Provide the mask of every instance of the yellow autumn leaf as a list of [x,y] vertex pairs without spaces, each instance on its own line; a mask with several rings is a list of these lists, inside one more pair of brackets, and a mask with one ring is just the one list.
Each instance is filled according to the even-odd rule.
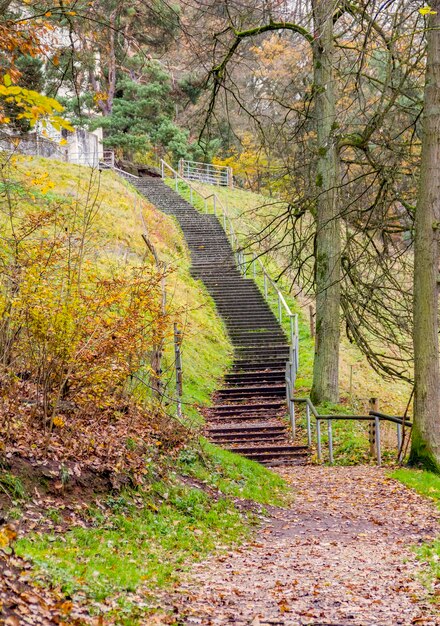
[[433,15],[437,14],[437,11],[432,10],[430,6],[428,5],[426,5],[419,9],[419,13],[424,16],[427,15]]
[[57,427],[61,428],[64,427],[65,423],[62,417],[60,416],[56,416],[53,420],[53,424]]
[[0,529],[0,549],[8,547],[10,543],[16,539],[17,533],[13,527],[9,525],[7,525]]

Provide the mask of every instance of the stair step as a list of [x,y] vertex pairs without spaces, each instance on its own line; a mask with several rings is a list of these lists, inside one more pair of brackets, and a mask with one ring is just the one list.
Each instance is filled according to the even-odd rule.
[[211,408],[211,414],[218,415],[234,414],[259,411],[259,412],[274,409],[281,409],[285,404],[284,400],[277,400],[275,401],[235,404],[217,404]]
[[229,447],[230,450],[247,456],[252,455],[265,455],[267,456],[272,455],[276,456],[287,455],[295,455],[299,453],[307,452],[307,446],[281,445],[276,445],[272,446],[268,445],[260,446],[253,446],[241,445],[243,446]]
[[274,384],[263,386],[264,385],[249,386],[246,380],[246,386],[237,386],[218,389],[216,393],[222,395],[227,396],[250,393],[254,396],[258,396],[270,394],[278,395],[279,392],[284,393],[286,388],[285,384]]
[[244,432],[275,432],[273,433],[281,432],[285,432],[285,427],[281,424],[269,424],[265,422],[260,422],[253,424],[248,424],[241,426],[210,426],[208,429],[208,433],[211,435],[226,433],[224,434],[233,433],[234,434]]
[[211,440],[216,441],[218,440],[236,442],[252,439],[264,440],[269,439],[272,441],[286,439],[287,435],[286,428],[278,431],[259,431],[253,430],[230,433],[226,432],[220,433],[209,433]]

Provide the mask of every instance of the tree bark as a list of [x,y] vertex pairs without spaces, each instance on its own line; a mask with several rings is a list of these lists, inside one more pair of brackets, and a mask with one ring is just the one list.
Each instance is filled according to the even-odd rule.
[[415,257],[414,280],[414,330],[413,334],[415,381],[414,408],[414,421],[410,462],[414,464],[420,464],[429,469],[438,471],[440,467],[440,387],[438,321],[439,234],[440,221],[440,179],[439,175],[440,161],[440,0],[431,3],[432,9],[438,13],[429,15],[427,33],[427,57],[425,87],[420,184],[415,219],[415,238],[414,253]]
[[318,150],[316,184],[317,192],[316,221],[316,257],[315,261],[316,275],[316,341],[312,389],[311,394],[312,400],[317,403],[328,401],[336,403],[339,399],[339,377],[340,301],[341,244],[338,193],[339,174],[337,144],[335,135],[336,127],[335,80],[333,74],[334,54],[333,31],[333,20],[334,2],[327,0],[312,0],[312,4],[315,32],[313,46],[315,105],[315,120]]

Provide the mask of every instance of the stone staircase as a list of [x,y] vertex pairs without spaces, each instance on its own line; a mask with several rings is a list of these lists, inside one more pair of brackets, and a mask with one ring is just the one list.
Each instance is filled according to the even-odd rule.
[[224,386],[214,394],[212,407],[206,410],[207,436],[211,441],[223,447],[265,464],[289,464],[303,462],[307,454],[307,447],[293,444],[286,418],[285,366],[289,356],[289,348],[283,331],[253,280],[242,276],[236,266],[234,255],[223,228],[215,216],[200,213],[158,178],[146,177],[136,179],[130,176],[129,181],[153,204],[163,212],[176,218],[183,232],[191,253],[193,275],[203,281],[215,302],[219,313],[225,321],[234,349],[234,359],[232,369],[225,377]]

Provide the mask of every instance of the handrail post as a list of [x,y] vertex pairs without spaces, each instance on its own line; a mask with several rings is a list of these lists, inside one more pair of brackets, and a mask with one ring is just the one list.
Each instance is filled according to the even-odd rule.
[[375,423],[375,430],[376,448],[377,464],[380,468],[381,464],[381,451],[380,430],[380,418],[376,416],[375,417],[374,419]]
[[310,408],[308,402],[306,404],[306,419],[307,435],[308,447],[311,447],[312,442],[311,427]]
[[292,432],[292,437],[295,438],[296,429],[295,416],[295,411],[293,395],[293,389],[292,382],[289,378],[288,374],[289,370],[289,362],[286,365],[286,386],[287,406],[289,414],[289,418]]
[[402,444],[402,428],[401,424],[397,424],[397,442],[398,458],[398,462],[400,462],[400,452]]
[[204,198],[204,212],[207,213],[207,200],[208,199]]
[[290,314],[290,335],[291,345],[293,346],[295,342],[295,329],[294,314]]
[[290,368],[289,361],[286,362],[285,373],[286,393],[286,399],[287,405],[289,408],[290,394],[290,388],[291,384],[290,373]]
[[253,270],[253,274],[254,280],[256,277],[256,258],[254,255],[252,263]]
[[280,294],[278,291],[278,309],[279,321],[281,324],[282,320],[282,306]]
[[296,381],[296,375],[297,371],[295,367],[295,356],[294,351],[291,350],[288,363],[290,368],[290,378],[292,382],[292,387],[293,387]]
[[292,397],[290,398],[289,399],[289,414],[292,432],[292,436],[294,440],[296,433],[295,413],[294,402]]
[[333,449],[333,443],[332,428],[331,419],[327,420],[328,424],[327,423],[328,432],[328,436],[329,456],[329,460],[330,464],[334,464]]
[[214,193],[213,199],[214,215],[217,216],[216,201],[216,196]]
[[164,162],[161,158],[161,178],[164,179]]
[[322,454],[321,433],[321,425],[319,417],[316,421],[317,439],[317,452],[318,460],[322,462]]
[[298,322],[299,318],[298,313],[294,314],[295,322],[295,331],[296,351],[296,363],[297,371],[299,368],[299,320]]
[[265,271],[263,269],[264,285],[264,296],[267,301],[268,295],[268,290],[267,279],[267,275]]

